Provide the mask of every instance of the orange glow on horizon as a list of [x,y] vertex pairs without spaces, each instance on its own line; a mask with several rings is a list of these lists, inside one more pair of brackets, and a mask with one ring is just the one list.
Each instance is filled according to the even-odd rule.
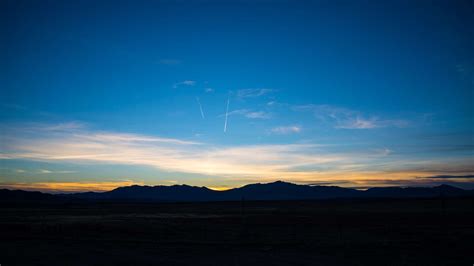
[[[428,186],[434,181],[444,181],[431,178],[430,177],[444,174],[440,172],[404,171],[384,172],[368,171],[366,172],[328,172],[324,173],[302,172],[295,172],[287,173],[278,177],[271,176],[263,178],[246,177],[242,178],[234,177],[229,185],[221,185],[215,186],[196,178],[196,180],[187,185],[201,186],[205,186],[212,190],[221,191],[227,190],[254,183],[267,183],[279,180],[298,184],[329,185],[352,188],[378,187],[391,186]],[[167,182],[167,184],[152,184],[127,180],[126,181],[84,182],[24,182],[0,183],[1,188],[39,191],[48,192],[84,192],[89,191],[100,192],[109,191],[119,187],[135,185],[172,185]],[[461,183],[467,183],[472,182],[472,179],[459,177],[460,178],[450,178],[449,181],[453,181]],[[472,174],[466,172],[459,175],[467,175]]]
[[143,183],[139,183],[131,181],[120,181],[116,182],[47,182],[25,183],[17,183],[1,184],[0,187],[11,189],[27,190],[32,191],[55,192],[88,192],[86,191],[102,192],[109,191],[119,187],[135,185],[144,185]]

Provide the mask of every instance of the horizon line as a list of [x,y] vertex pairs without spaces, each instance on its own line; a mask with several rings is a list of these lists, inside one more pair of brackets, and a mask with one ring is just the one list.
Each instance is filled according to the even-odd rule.
[[204,188],[216,192],[223,192],[241,188],[251,185],[265,185],[277,183],[284,183],[299,186],[324,187],[335,187],[347,189],[351,189],[361,191],[366,191],[373,188],[434,188],[444,186],[448,186],[453,187],[467,191],[474,189],[463,188],[455,185],[445,183],[433,184],[430,186],[429,184],[421,185],[405,185],[371,186],[359,186],[347,187],[323,183],[325,184],[316,184],[312,183],[302,184],[290,182],[282,180],[271,181],[273,182],[260,183],[262,182],[252,183],[248,183],[240,186],[232,187],[199,186],[195,185],[189,185],[184,183],[180,184],[165,185],[161,185],[131,184],[120,186],[105,190],[71,190],[49,189],[36,189],[32,187],[24,187],[24,188],[5,185],[0,185],[0,190],[20,191],[31,192],[36,192],[53,195],[58,194],[94,193],[101,193],[110,192],[119,188],[138,187],[148,187],[152,188],[159,187],[165,187],[186,186],[196,188]]

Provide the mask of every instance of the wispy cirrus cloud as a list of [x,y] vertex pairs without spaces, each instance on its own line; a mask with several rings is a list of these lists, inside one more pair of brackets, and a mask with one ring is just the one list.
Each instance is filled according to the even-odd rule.
[[262,96],[270,93],[274,91],[273,89],[262,88],[258,88],[256,89],[242,89],[238,90],[236,94],[237,98],[243,99],[246,98],[253,98]]
[[302,127],[297,125],[293,125],[289,126],[285,126],[275,127],[271,129],[271,131],[272,133],[285,135],[286,134],[300,133],[302,131]]
[[76,171],[66,170],[52,170],[44,169],[40,169],[39,168],[38,173],[43,174],[63,174],[76,173]]
[[271,107],[281,107],[286,106],[289,104],[278,102],[279,101],[271,100],[273,101],[268,101],[266,104],[266,106]]
[[332,165],[342,163],[350,157],[346,155],[319,151],[318,145],[312,144],[256,145],[225,147],[193,142],[184,140],[142,135],[99,131],[87,129],[65,131],[56,129],[46,124],[41,130],[23,132],[20,128],[10,134],[5,135],[6,142],[0,154],[1,159],[17,159],[47,161],[57,161],[87,163],[105,163],[137,165],[146,165],[169,171],[230,176],[228,175],[251,176],[266,176],[270,177],[294,175],[300,176],[303,172],[294,170],[301,166],[323,163]]
[[[21,174],[66,174],[75,173],[78,171],[66,170],[58,170],[40,169],[33,170],[17,169],[9,169],[13,172]],[[8,169],[7,167],[6,169]]]
[[386,156],[390,155],[393,151],[387,148],[382,148],[384,149],[374,149],[375,152],[379,152],[381,155]]
[[36,130],[56,131],[63,131],[74,130],[83,128],[87,126],[85,123],[78,122],[76,121],[72,121],[70,122],[62,123],[50,125],[44,125],[40,124],[34,125],[36,124],[31,124],[31,127]]
[[438,179],[461,179],[470,178],[474,178],[474,175],[438,175],[434,176],[428,176],[423,178]]
[[183,80],[185,81],[178,82],[174,84],[173,83],[173,88],[177,88],[181,86],[195,86],[197,82],[193,80]]
[[292,109],[296,111],[308,111],[313,113],[315,117],[324,122],[327,122],[332,124],[334,128],[347,129],[369,129],[391,127],[397,127],[402,128],[410,125],[409,121],[400,119],[384,119],[376,116],[366,115],[361,112],[345,108],[328,105],[318,105],[310,104],[308,105],[301,105],[293,106]]
[[[452,164],[435,160],[402,160],[392,155],[387,149],[379,150],[366,149],[350,150],[333,149],[329,146],[311,143],[295,144],[270,144],[225,146],[154,136],[101,131],[86,128],[64,130],[50,125],[45,125],[37,130],[31,130],[31,126],[25,127],[17,126],[15,130],[4,130],[3,140],[0,158],[5,160],[14,159],[59,163],[98,164],[139,165],[156,168],[165,171],[213,176],[217,178],[228,178],[244,180],[248,182],[270,181],[276,179],[313,181],[318,180],[344,180],[355,185],[359,179],[378,181],[382,177],[400,180],[408,180],[418,176],[429,176],[446,175],[456,170],[456,175],[472,175],[474,171],[472,167],[472,159],[465,159],[462,163],[459,158]],[[44,174],[52,174],[45,171]]]
[[[243,116],[247,118],[254,119],[269,119],[271,118],[271,114],[267,112],[263,111],[254,111],[247,109],[237,109],[239,110],[234,110],[230,112],[227,114],[228,116],[235,115],[239,115]],[[223,116],[225,115],[221,115],[219,116]]]

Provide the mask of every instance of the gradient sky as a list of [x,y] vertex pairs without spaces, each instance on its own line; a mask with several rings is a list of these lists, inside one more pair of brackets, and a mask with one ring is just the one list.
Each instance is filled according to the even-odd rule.
[[80,1],[37,1],[7,0],[0,3],[1,30],[0,41],[0,187],[52,191],[108,190],[118,186],[134,184],[167,185],[183,183],[221,189],[250,183],[280,180],[308,184],[327,184],[361,188],[373,186],[429,186],[445,183],[474,189],[474,95],[474,5],[472,1]]

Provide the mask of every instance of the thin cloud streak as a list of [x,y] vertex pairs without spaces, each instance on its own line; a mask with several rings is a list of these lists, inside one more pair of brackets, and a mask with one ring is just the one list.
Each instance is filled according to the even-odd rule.
[[459,179],[474,178],[474,175],[438,175],[434,176],[428,176],[422,178],[435,179]]
[[274,91],[272,89],[260,88],[258,89],[242,89],[237,91],[237,98],[241,99],[248,98],[254,98],[262,96],[270,93]]
[[254,119],[269,119],[271,118],[271,114],[263,111],[254,111],[246,109],[238,109],[227,113],[225,114],[229,116],[235,115],[239,115],[243,116],[247,118]]
[[334,128],[345,129],[370,129],[392,127],[402,128],[407,127],[410,125],[409,121],[398,119],[382,119],[378,117],[365,115],[358,111],[352,110],[345,108],[328,105],[318,105],[310,104],[308,105],[298,105],[290,107],[295,111],[312,112],[316,118],[323,122],[332,124]]
[[185,81],[175,83],[173,86],[174,89],[175,87],[175,89],[181,86],[192,86],[196,85],[196,81],[192,80],[183,80]]
[[76,173],[76,171],[64,170],[52,170],[44,169],[40,169],[39,168],[38,173],[43,174],[65,174]]
[[302,129],[301,126],[298,126],[295,125],[291,126],[283,126],[272,128],[271,131],[272,133],[285,135],[288,134],[296,133],[300,133]]

